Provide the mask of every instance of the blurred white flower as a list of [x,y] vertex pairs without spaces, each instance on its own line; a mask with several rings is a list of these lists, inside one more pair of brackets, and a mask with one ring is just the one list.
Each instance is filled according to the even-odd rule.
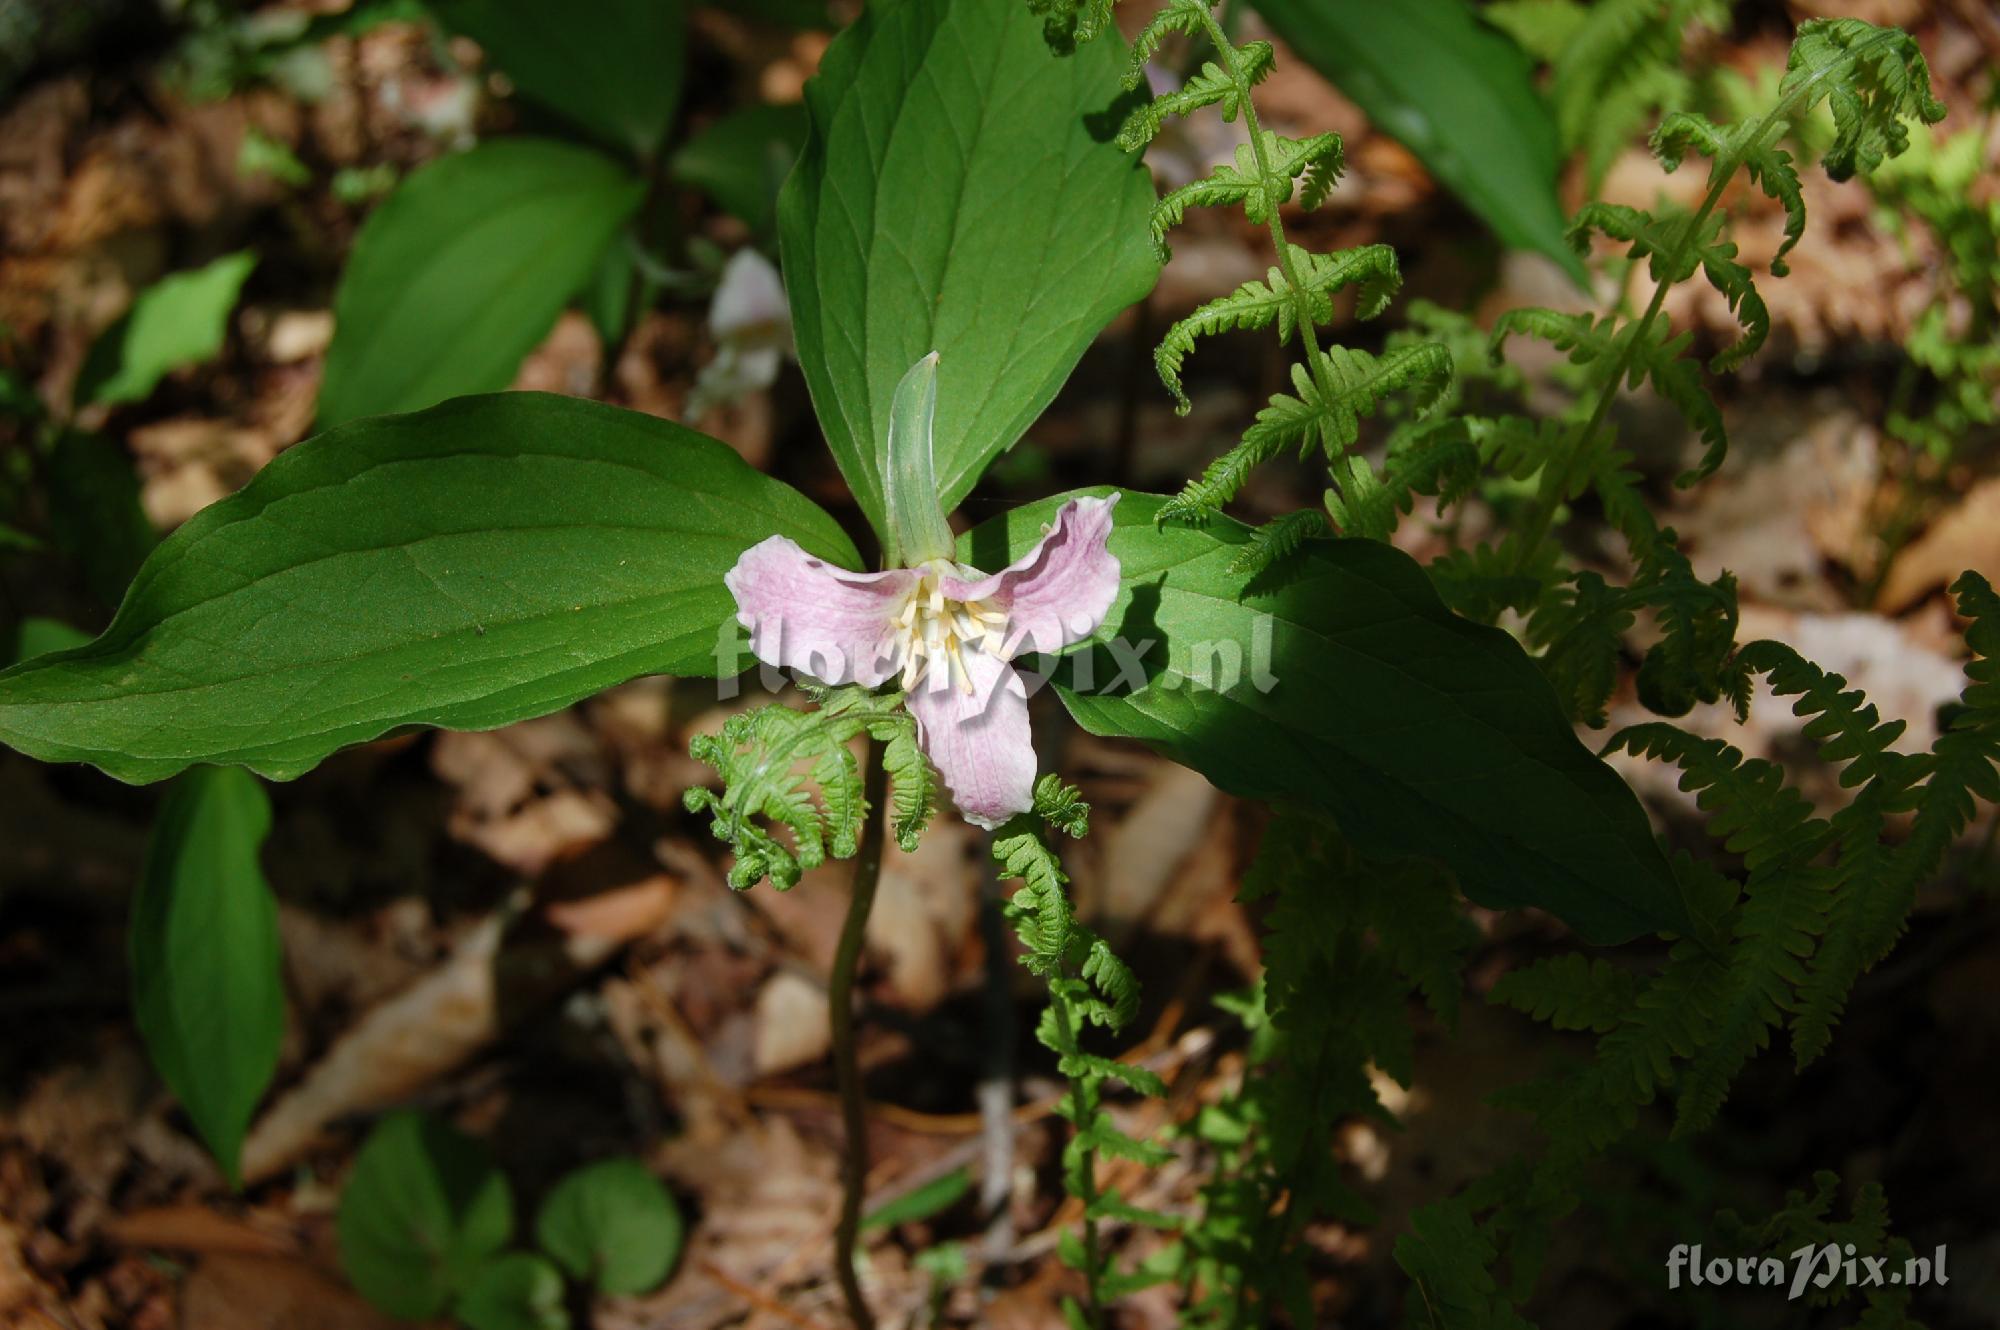
[[793,334],[788,302],[777,270],[759,251],[748,246],[731,256],[724,268],[709,313],[708,328],[716,349],[715,358],[700,371],[685,414],[693,420],[712,408],[769,387],[775,380],[783,358],[793,352]]

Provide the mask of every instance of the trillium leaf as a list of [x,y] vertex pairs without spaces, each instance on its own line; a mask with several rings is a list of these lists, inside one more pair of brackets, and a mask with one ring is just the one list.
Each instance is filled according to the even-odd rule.
[[128,782],[159,780],[195,763],[243,764],[278,780],[297,776],[336,749],[412,724],[477,730],[548,712],[643,673],[732,674],[748,662],[723,578],[744,548],[772,534],[786,534],[817,555],[852,568],[859,559],[834,520],[793,490],[754,471],[724,444],[669,422],[577,399],[515,392],[462,399],[420,414],[356,421],[281,454],[241,492],[206,509],[165,540],[142,567],[111,626],[92,644],[0,672],[0,740],[43,761],[87,761]]
[[1050,53],[1039,21],[1023,3],[904,0],[867,9],[829,48],[806,94],[811,123],[807,144],[778,204],[782,254],[800,358],[823,429],[858,502],[879,532],[886,526],[882,463],[896,386],[921,356],[938,351],[936,467],[943,507],[951,509],[1050,401],[1100,328],[1149,289],[1158,274],[1145,222],[1155,195],[1144,167],[1110,142],[1120,118],[1125,55],[1116,39],[1101,40],[1066,58]]
[[241,1147],[252,1111],[276,1069],[285,1022],[277,909],[260,867],[259,854],[272,822],[269,801],[256,777],[232,768],[203,768],[176,782],[157,818],[132,915],[130,945],[135,1017],[152,1061],[231,1181],[237,1178]]
[[[1092,648],[1078,648],[1055,667],[1060,697],[1091,733],[1145,740],[1232,793],[1311,807],[1332,817],[1366,854],[1442,860],[1474,901],[1495,908],[1536,906],[1552,912],[1597,943],[1689,926],[1681,896],[1640,805],[1616,773],[1579,743],[1539,669],[1508,634],[1451,615],[1419,565],[1390,545],[1358,540],[1321,541],[1299,555],[1285,585],[1250,593],[1230,567],[1252,533],[1222,517],[1199,529],[1154,526],[1162,498],[1128,493],[1118,507],[1109,550],[1121,560],[1122,590]],[[959,555],[979,568],[997,568],[1031,547],[1062,501],[1053,499],[1007,513],[962,537]]]
[[1533,63],[1513,41],[1482,23],[1468,0],[1397,0],[1393,3],[1366,3],[1361,0],[1255,0],[1255,6],[1283,41],[1358,104],[1376,126],[1411,150],[1434,176],[1486,222],[1506,245],[1543,252],[1581,284],[1585,272],[1564,238],[1567,218],[1555,188],[1561,160],[1554,116],[1534,85]]
[[587,8],[508,0],[431,0],[431,7],[446,26],[473,39],[524,96],[552,110],[607,143],[642,157],[651,157],[665,137],[682,91],[685,65],[685,6],[678,0],[597,0]]
[[317,410],[321,428],[364,416],[422,409],[454,396],[506,388],[527,354],[541,341],[571,298],[595,272],[601,255],[641,200],[645,188],[637,176],[598,152],[545,139],[499,140],[428,165],[405,180],[362,226],[335,300],[336,327]]

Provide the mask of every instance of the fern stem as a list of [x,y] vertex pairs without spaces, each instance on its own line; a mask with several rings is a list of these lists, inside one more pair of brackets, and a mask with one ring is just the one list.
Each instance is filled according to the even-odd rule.
[[[1082,1242],[1085,1295],[1083,1306],[1085,1322],[1093,1330],[1103,1330],[1104,1314],[1099,1285],[1104,1267],[1100,1234],[1095,1213],[1099,1198],[1096,1180],[1097,1155],[1093,1146],[1081,1145],[1073,1169],[1076,1184],[1074,1194],[1083,1203]],[[1099,1108],[1098,1077],[1081,1069],[1069,1078],[1070,1115],[1073,1134],[1080,1140],[1091,1138]],[[1081,1025],[1067,998],[1053,985],[1051,991],[1052,1008],[1065,1042],[1072,1048],[1080,1047]]]
[[[1276,262],[1294,307],[1296,325],[1309,372],[1324,402],[1336,401],[1340,393],[1326,367],[1318,343],[1310,296],[1300,277],[1280,217],[1280,208],[1270,207],[1267,225],[1274,246]],[[1252,96],[1252,84],[1243,77],[1231,55],[1233,44],[1207,4],[1200,5],[1205,35],[1215,48],[1219,64],[1231,77],[1263,188],[1269,189],[1279,179],[1271,164]],[[1327,426],[1323,421],[1321,427],[1323,437]]]
[[835,955],[829,986],[832,1045],[845,1142],[842,1164],[843,1200],[835,1234],[835,1271],[854,1330],[874,1330],[875,1323],[862,1292],[855,1264],[868,1162],[866,1107],[854,1031],[854,988],[869,917],[878,886],[886,836],[885,815],[887,780],[883,741],[871,738],[865,760],[867,819],[856,859],[850,902]]
[[[1627,330],[1592,411],[1559,465],[1537,494],[1537,507],[1526,527],[1526,536],[1517,547],[1513,571],[1519,575],[1529,567],[1575,477],[1575,468],[1608,415],[1611,406],[1654,319],[1658,317],[1674,279],[1662,277],[1640,319]],[[1832,66],[1798,81],[1762,119],[1740,147],[1717,157],[1711,169],[1710,185],[1697,211],[1689,216],[1677,236],[1670,258],[1660,269],[1668,274],[1678,270],[1701,234],[1701,229],[1746,161],[1769,140],[1774,130],[1781,135],[1789,128],[1801,104],[1806,104],[1818,81],[1832,74]],[[1886,29],[1853,50],[1846,67],[1857,67],[1871,47],[1893,44],[1898,30]]]

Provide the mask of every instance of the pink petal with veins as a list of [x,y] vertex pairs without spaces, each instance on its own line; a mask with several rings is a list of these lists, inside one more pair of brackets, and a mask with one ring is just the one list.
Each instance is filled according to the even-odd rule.
[[745,551],[723,581],[738,603],[737,619],[750,633],[752,652],[765,663],[796,670],[831,686],[852,683],[873,687],[893,677],[901,666],[894,618],[919,575],[905,568],[873,573],[849,572],[811,555],[786,536],[772,536]]
[[[929,673],[907,694],[907,705],[917,721],[919,744],[939,772],[961,814],[973,824],[990,830],[1032,806],[1037,762],[1030,729],[1028,702],[1024,685],[1012,667],[997,657],[977,649],[963,652],[964,675],[943,669]],[[969,693],[958,685],[965,677],[974,685]]]
[[1065,503],[1048,532],[1027,555],[1000,572],[977,580],[943,579],[944,594],[952,599],[989,601],[1008,615],[1006,657],[1010,659],[1024,651],[1053,652],[1089,636],[1101,625],[1119,590],[1120,563],[1107,549],[1119,494],[1103,498],[1078,498]]

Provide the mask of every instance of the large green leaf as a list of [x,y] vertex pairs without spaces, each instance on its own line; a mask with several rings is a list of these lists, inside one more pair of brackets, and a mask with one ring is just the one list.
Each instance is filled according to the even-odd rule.
[[1295,51],[1361,106],[1375,125],[1405,145],[1509,245],[1543,252],[1580,281],[1585,277],[1580,262],[1564,241],[1565,215],[1555,189],[1561,159],[1553,115],[1533,84],[1533,64],[1516,44],[1481,23],[1465,0],[1252,0],[1275,32]]
[[479,1142],[434,1119],[406,1111],[382,1121],[363,1145],[341,1197],[337,1226],[341,1266],[356,1289],[381,1309],[404,1319],[428,1318],[443,1312],[457,1294],[477,1285],[480,1273],[511,1238],[514,1221],[512,1195],[506,1179]]
[[831,561],[854,567],[859,558],[831,518],[793,490],[754,471],[725,445],[669,422],[573,398],[511,393],[458,400],[424,413],[354,422],[283,453],[238,494],[203,511],[163,542],[140,571],[111,627],[93,644],[0,672],[0,740],[42,760],[87,761],[126,781],[154,781],[196,763],[239,763],[281,780],[300,774],[335,749],[409,724],[481,729],[546,712],[643,673],[714,674],[718,648],[741,640],[723,577],[744,547],[782,533]]
[[426,408],[452,396],[503,389],[595,268],[601,253],[639,203],[645,188],[637,177],[598,152],[545,139],[499,140],[432,164],[410,176],[368,219],[357,239],[335,300],[336,326],[318,406],[322,428],[364,416]]
[[1009,0],[902,0],[870,7],[829,49],[807,91],[811,133],[778,205],[783,263],[802,365],[828,441],[861,506],[880,531],[884,514],[880,465],[894,388],[915,362],[935,349],[940,355],[936,444],[941,497],[947,509],[965,496],[990,460],[1013,444],[1054,395],[1095,335],[1116,313],[1146,293],[1158,274],[1145,223],[1154,194],[1144,167],[1113,145],[1126,56],[1112,37],[1065,58],[1051,54],[1029,6]]
[[685,64],[685,7],[681,0],[598,0],[587,6],[568,6],[537,0],[431,0],[431,6],[445,25],[475,40],[522,94],[561,115],[602,140],[650,159],[664,138],[681,93]]
[[155,1066],[233,1182],[249,1118],[276,1068],[285,1021],[276,906],[259,865],[259,852],[272,824],[269,803],[257,778],[236,768],[202,768],[176,782],[157,817],[129,928],[135,1018]]
[[[1297,557],[1284,584],[1248,594],[1229,566],[1250,534],[1241,524],[1218,518],[1202,529],[1154,526],[1161,498],[1128,493],[1118,507],[1110,549],[1121,560],[1123,589],[1092,649],[1070,655],[1055,678],[1072,715],[1092,733],[1145,739],[1235,794],[1303,804],[1330,814],[1364,853],[1435,858],[1453,869],[1468,897],[1492,907],[1539,906],[1600,943],[1688,925],[1677,885],[1635,797],[1614,772],[1579,743],[1537,667],[1508,634],[1451,615],[1417,563],[1389,545],[1357,540],[1319,542]],[[996,569],[1033,546],[1058,504],[1053,500],[1016,509],[962,538],[960,555],[979,568]]]
[[202,268],[170,275],[140,294],[127,314],[112,325],[90,348],[73,393],[78,404],[143,401],[167,373],[215,357],[227,336],[229,316],[237,302],[243,284],[258,261],[254,253],[244,251],[219,258]]

